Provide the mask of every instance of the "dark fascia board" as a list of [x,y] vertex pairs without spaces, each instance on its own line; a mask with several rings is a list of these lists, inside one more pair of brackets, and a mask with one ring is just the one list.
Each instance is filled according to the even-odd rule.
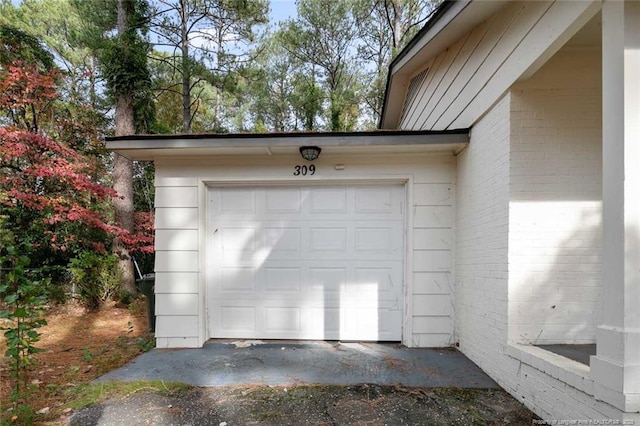
[[397,127],[404,99],[409,82],[409,78],[423,68],[431,57],[441,52],[473,28],[508,4],[506,0],[457,0],[443,3],[440,9],[411,41],[407,47],[403,49],[390,65],[388,75],[382,113],[378,128],[390,128]]
[[147,135],[136,135],[105,138],[107,149],[114,151],[121,151],[147,149],[179,149],[217,147],[263,147],[315,145],[320,146],[352,146],[391,145],[419,145],[461,143],[469,143],[469,128],[443,131],[411,131],[401,130],[354,132],[334,132],[254,133],[218,134]]
[[391,62],[388,68],[387,78],[383,103],[383,107],[378,125],[378,129],[382,129],[383,121],[386,113],[388,97],[392,79],[392,71],[394,68],[413,48],[429,31],[438,21],[444,17],[446,13],[458,0],[444,0],[438,7],[431,17],[425,24],[421,30],[416,34]]
[[389,71],[391,71],[411,50],[435,25],[437,23],[444,17],[446,13],[455,3],[459,3],[460,0],[444,0],[438,7],[431,17],[420,30],[397,55],[390,64]]

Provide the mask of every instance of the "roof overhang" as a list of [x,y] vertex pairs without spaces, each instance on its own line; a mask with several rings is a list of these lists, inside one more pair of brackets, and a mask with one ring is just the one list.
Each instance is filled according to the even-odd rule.
[[106,146],[108,150],[113,151],[132,160],[147,161],[172,157],[245,155],[297,155],[300,146],[312,145],[322,148],[322,155],[345,155],[419,153],[448,153],[455,155],[469,144],[469,129],[444,131],[383,131],[361,132],[338,132],[316,133],[308,132],[265,134],[214,134],[202,135],[198,134],[178,135],[140,135],[113,137],[106,138]]
[[430,58],[445,49],[507,4],[505,0],[486,0],[480,1],[464,0],[444,1],[428,22],[390,64],[382,113],[379,125],[380,129],[393,129],[397,128],[402,110],[402,106],[410,78],[418,72]]

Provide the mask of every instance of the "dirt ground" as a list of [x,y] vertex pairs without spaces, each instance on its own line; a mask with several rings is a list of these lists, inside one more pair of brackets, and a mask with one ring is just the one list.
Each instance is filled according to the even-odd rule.
[[[35,414],[32,422],[36,424],[115,425],[165,425],[211,425],[224,426],[254,424],[298,425],[303,424],[327,425],[334,424],[380,425],[385,424],[441,425],[468,424],[515,424],[530,425],[535,417],[520,403],[501,390],[429,389],[370,385],[344,386],[250,387],[178,388],[155,384],[144,384],[123,396],[97,397],[98,402],[77,411],[70,408],[77,406],[81,392],[73,392],[101,375],[126,363],[150,347],[152,336],[148,332],[143,298],[128,309],[111,304],[92,313],[74,304],[52,307],[46,314],[48,325],[41,329],[43,339],[36,345],[45,350],[38,354],[29,379],[31,389],[28,401]],[[9,372],[3,359],[0,363],[0,424],[11,423],[13,413],[10,399]],[[0,351],[4,352],[3,343],[0,339]]]
[[[29,405],[37,414],[36,419],[46,421],[58,417],[63,411],[71,393],[69,389],[88,382],[108,372],[125,364],[152,344],[152,335],[147,332],[148,329],[144,298],[133,303],[131,308],[117,306],[111,303],[96,311],[89,311],[75,303],[48,307],[45,317],[48,324],[40,329],[41,339],[35,346],[44,350],[35,355],[35,363],[29,374],[30,387],[28,397]],[[0,357],[0,421],[11,418],[11,389],[9,372],[5,357]],[[0,353],[4,354],[6,348],[0,332]]]
[[147,391],[111,400],[89,407],[74,414],[69,421],[70,425],[210,425],[223,426],[261,424],[279,425],[531,425],[535,417],[518,402],[501,390],[464,389],[430,389],[369,385],[351,386],[299,386],[290,388],[278,387],[234,387],[188,388],[177,392]]

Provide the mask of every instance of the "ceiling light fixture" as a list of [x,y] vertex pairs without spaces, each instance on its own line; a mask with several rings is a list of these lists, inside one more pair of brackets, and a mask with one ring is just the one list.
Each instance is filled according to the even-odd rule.
[[316,146],[303,146],[299,148],[300,153],[305,160],[312,161],[316,159],[317,159],[322,149]]

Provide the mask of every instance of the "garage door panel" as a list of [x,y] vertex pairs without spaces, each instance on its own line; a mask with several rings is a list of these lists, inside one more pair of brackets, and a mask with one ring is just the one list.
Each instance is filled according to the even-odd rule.
[[220,292],[255,292],[256,288],[255,284],[256,282],[256,268],[250,267],[226,267],[221,268],[220,287]]
[[256,229],[253,227],[231,227],[227,226],[227,227],[216,228],[216,233],[219,232],[221,240],[222,247],[226,253],[226,251],[254,251],[256,247]]
[[393,214],[400,204],[394,201],[394,192],[391,188],[388,187],[384,188],[355,188],[355,212],[368,214],[373,213]]
[[219,200],[217,204],[221,213],[256,213],[256,192],[254,189],[240,188],[233,188],[220,192]]
[[265,331],[268,333],[272,333],[276,334],[281,333],[289,333],[291,332],[298,333],[302,331],[301,322],[302,311],[300,307],[274,306],[268,306],[264,308],[265,314]]
[[375,251],[388,252],[392,247],[392,228],[388,227],[384,228],[368,228],[360,227],[355,230],[355,249],[359,251]]
[[329,297],[333,299],[338,298],[343,291],[347,281],[347,268],[334,268],[326,266],[320,267],[310,267],[310,279],[308,288],[311,298],[316,298],[319,296]]
[[376,301],[395,300],[401,292],[402,282],[402,269],[392,262],[373,261],[363,262],[361,266],[355,267],[342,260],[343,266],[328,266],[320,262],[300,262],[299,267],[291,267],[289,262],[285,261],[271,262],[259,269],[252,267],[223,267],[219,269],[221,276],[217,281],[218,291],[225,293],[244,293],[249,292],[256,298],[267,297],[271,294],[280,297],[285,297],[285,293],[309,293],[309,298],[318,297],[318,293],[333,298],[338,297],[345,301],[374,300],[361,297],[365,295],[374,296]]
[[212,337],[378,340],[400,340],[402,323],[402,288],[404,243],[403,186],[319,187],[231,188],[211,189],[210,194],[209,228],[213,231],[209,238],[209,271],[208,275],[210,332]]
[[301,289],[302,272],[301,268],[289,267],[278,267],[268,266],[264,268],[264,291],[268,293],[279,293],[283,292],[290,293],[299,293]]
[[285,213],[292,214],[297,214],[300,212],[302,204],[301,188],[289,187],[287,188],[275,188],[267,193],[265,197],[265,214],[273,213],[280,214]]
[[291,255],[291,252],[299,252],[301,249],[302,231],[300,227],[291,227],[285,228],[271,227],[267,227],[260,230],[262,246],[262,248],[270,251],[271,253],[286,252],[286,255]]
[[214,254],[217,258],[221,258],[225,264],[236,265],[241,261],[249,261],[253,258],[257,248],[256,233],[256,229],[248,227],[216,227],[214,236],[220,240],[220,246],[218,252]]
[[387,299],[391,296],[395,296],[396,292],[393,285],[400,285],[401,271],[390,268],[385,268],[375,267],[373,268],[355,268],[355,274],[354,287],[352,290],[354,294],[369,294],[383,300]]
[[219,312],[218,318],[220,326],[220,330],[224,332],[256,332],[257,316],[257,308],[254,306],[221,306]]
[[[362,220],[365,213],[359,212],[355,212],[351,208],[348,212],[334,213],[327,211],[309,212],[308,210],[304,210],[299,213],[295,212],[276,212],[278,211],[266,212],[263,210],[258,213],[235,212],[231,213],[221,213],[216,217],[216,221],[223,223],[258,223],[262,224],[267,222],[282,223],[294,223],[299,222],[306,223],[310,220],[320,220],[332,222],[353,221],[358,221]],[[370,212],[365,214],[366,220],[377,220],[381,221],[392,220],[397,220],[397,213],[390,213]]]
[[404,252],[401,224],[392,224],[380,225],[376,222],[369,225],[353,225],[349,228],[341,227],[332,227],[324,221],[316,225],[305,225],[299,228],[292,228],[279,229],[270,227],[263,229],[233,229],[233,236],[223,227],[218,226],[223,240],[219,252],[213,254],[225,265],[237,265],[241,264],[259,266],[272,261],[296,259],[300,261],[317,260],[327,260],[340,261],[346,258],[357,260],[401,260]]
[[322,306],[310,308],[310,313],[309,326],[310,334],[314,335],[318,339],[339,339],[340,333],[340,314],[341,310],[338,308],[330,308]]
[[347,212],[347,188],[309,188],[309,212],[313,214],[316,213],[330,213],[334,214]]
[[316,252],[337,251],[344,253],[347,249],[347,227],[341,227],[315,226],[310,228],[309,233],[309,242],[308,251],[312,254]]
[[403,228],[401,223],[393,223],[389,222],[385,223],[372,222],[365,224],[355,225],[353,232],[353,250],[357,256],[370,256],[371,258],[388,259],[401,259],[404,251],[403,236]]

